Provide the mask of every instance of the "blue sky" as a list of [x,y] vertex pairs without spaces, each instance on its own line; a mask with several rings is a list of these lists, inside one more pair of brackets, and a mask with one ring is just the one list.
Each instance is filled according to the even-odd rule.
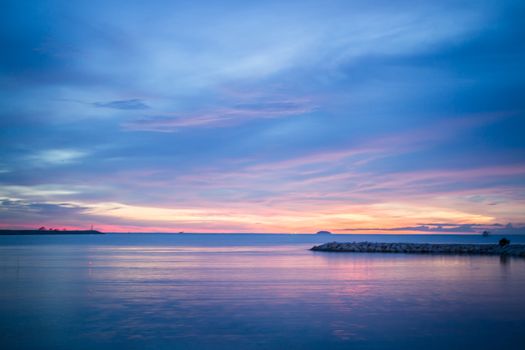
[[420,229],[422,224],[451,224],[460,231],[511,223],[517,228],[525,222],[525,97],[525,28],[521,22],[525,15],[525,7],[521,1],[269,1],[257,3],[242,1],[74,1],[7,1],[0,20],[0,78],[2,93],[0,100],[0,219],[3,227],[87,227],[91,224],[110,231],[303,232],[329,229],[338,232],[352,232],[356,229]]

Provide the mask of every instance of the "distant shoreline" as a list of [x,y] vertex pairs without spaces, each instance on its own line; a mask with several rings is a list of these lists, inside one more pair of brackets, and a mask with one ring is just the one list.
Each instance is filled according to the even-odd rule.
[[61,230],[63,231],[55,230],[0,230],[0,235],[75,235],[98,234],[103,234],[105,233],[95,230]]
[[361,242],[344,243],[332,242],[312,247],[311,251],[334,252],[371,253],[399,253],[422,254],[440,254],[463,255],[489,255],[512,256],[525,258],[525,244],[511,244],[504,246],[497,244],[444,244],[422,243],[383,243]]

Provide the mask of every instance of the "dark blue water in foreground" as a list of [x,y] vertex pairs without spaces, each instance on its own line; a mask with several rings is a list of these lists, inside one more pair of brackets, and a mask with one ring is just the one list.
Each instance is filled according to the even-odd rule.
[[[503,349],[523,349],[525,342],[525,259],[473,256],[448,256],[385,254],[353,254],[312,252],[306,249],[317,243],[362,240],[392,242],[494,242],[500,237],[460,236],[340,235],[327,237],[306,235],[222,235],[111,234],[98,236],[0,236],[0,349],[375,349]],[[513,242],[525,243],[523,237],[510,237]]]

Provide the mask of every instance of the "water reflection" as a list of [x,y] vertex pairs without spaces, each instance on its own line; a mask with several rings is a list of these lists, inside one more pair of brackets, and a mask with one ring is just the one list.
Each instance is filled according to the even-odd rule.
[[[389,348],[421,347],[438,348],[462,346],[484,348],[495,346],[513,348],[525,338],[525,309],[525,263],[521,261],[504,262],[493,257],[439,256],[382,254],[334,254],[308,252],[309,244],[222,246],[160,245],[108,246],[85,245],[2,247],[0,271],[1,342],[14,349],[52,348],[151,349],[228,349],[232,348],[255,349],[302,348],[306,349]],[[516,330],[502,339],[498,335],[507,328]]]
[[505,255],[501,255],[499,258],[500,260],[500,264],[504,266],[509,264],[510,262],[510,257]]

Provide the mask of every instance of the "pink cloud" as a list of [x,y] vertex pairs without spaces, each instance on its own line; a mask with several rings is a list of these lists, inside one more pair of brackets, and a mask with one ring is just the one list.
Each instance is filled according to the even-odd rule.
[[248,120],[276,118],[306,114],[314,111],[316,107],[310,100],[304,99],[288,99],[286,100],[270,101],[259,103],[244,103],[235,105],[231,107],[223,107],[201,113],[194,114],[190,114],[184,117],[178,116],[153,116],[129,122],[123,125],[126,129],[131,130],[162,132],[173,132],[179,129],[189,127],[208,127],[227,126],[237,124]]

